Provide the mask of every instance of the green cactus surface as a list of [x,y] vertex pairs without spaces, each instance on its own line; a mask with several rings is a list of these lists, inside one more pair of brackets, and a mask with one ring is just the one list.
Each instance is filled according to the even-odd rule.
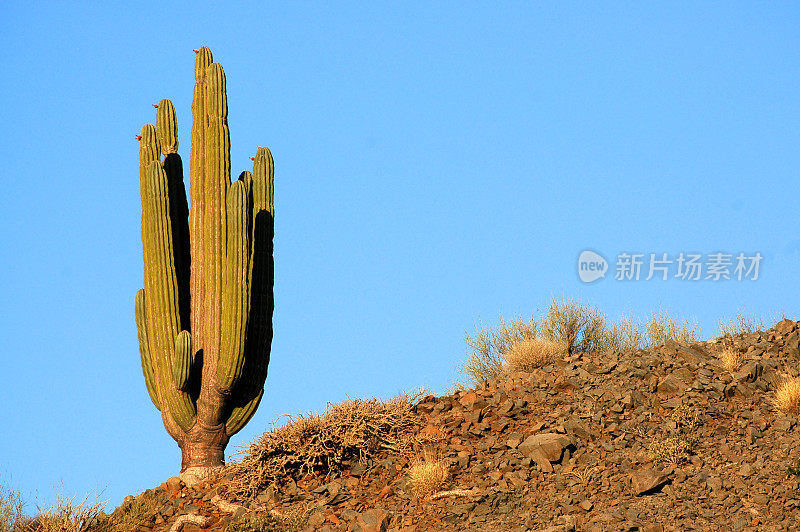
[[270,355],[273,303],[273,160],[269,149],[259,147],[254,157],[253,172],[245,171],[232,183],[225,73],[206,47],[196,51],[190,166],[190,210],[183,182],[183,166],[178,152],[177,114],[171,100],[163,99],[157,104],[156,125],[144,125],[139,136],[139,175],[141,191],[144,288],[136,293],[135,312],[143,374],[150,399],[161,412],[165,428],[183,449],[183,467],[220,465],[227,440],[251,419],[261,401]]

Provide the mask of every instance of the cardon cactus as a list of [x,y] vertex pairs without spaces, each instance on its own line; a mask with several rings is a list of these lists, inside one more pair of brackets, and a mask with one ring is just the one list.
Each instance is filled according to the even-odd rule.
[[252,172],[245,171],[232,183],[225,77],[222,67],[213,61],[209,48],[196,50],[190,168],[190,210],[183,182],[183,166],[178,151],[177,122],[172,101],[162,99],[157,106],[156,125],[144,125],[139,136],[140,180],[142,208],[142,233],[145,287],[136,294],[135,311],[142,367],[149,396],[161,413],[167,432],[176,440],[182,451],[181,477],[189,483],[206,478],[224,465],[224,450],[230,438],[251,419],[263,395],[272,338],[273,286],[273,161],[269,149],[258,147]]

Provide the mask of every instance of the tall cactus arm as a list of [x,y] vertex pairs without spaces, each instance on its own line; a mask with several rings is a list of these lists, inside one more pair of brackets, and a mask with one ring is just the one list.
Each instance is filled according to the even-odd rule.
[[166,156],[172,153],[177,153],[178,149],[178,143],[177,120],[173,103],[167,99],[162,99],[157,106],[157,113],[156,130],[162,153]]
[[244,350],[247,325],[247,316],[250,300],[250,270],[249,265],[250,215],[251,211],[248,186],[244,181],[235,181],[229,188],[227,196],[227,243],[223,277],[222,348],[220,352],[217,370],[217,385],[228,394],[241,375],[245,359]]
[[138,137],[140,143],[139,156],[139,166],[140,188],[143,199],[146,188],[147,169],[152,161],[159,161],[160,148],[155,125],[149,124],[144,124]]
[[204,248],[204,270],[207,277],[204,311],[207,316],[204,325],[207,335],[204,341],[204,380],[215,381],[216,366],[221,346],[221,334],[223,259],[225,255],[227,222],[226,195],[230,182],[230,142],[227,121],[227,105],[225,73],[219,63],[211,63],[206,70],[205,106],[207,123],[204,154],[205,164],[204,201],[206,217],[204,231],[201,238],[205,239]]
[[252,242],[252,257],[253,271],[250,320],[251,324],[250,333],[251,339],[246,356],[254,360],[253,377],[260,387],[266,378],[266,371],[270,355],[269,351],[272,337],[273,291],[274,266],[273,259],[274,213],[274,164],[271,152],[266,148],[259,148],[254,161],[252,192],[253,199]]
[[194,71],[196,79],[192,104],[192,113],[193,119],[191,137],[190,171],[191,193],[190,228],[191,254],[194,258],[191,267],[190,291],[192,295],[191,322],[191,330],[193,334],[193,347],[196,353],[204,348],[204,340],[207,335],[205,324],[206,314],[203,310],[208,274],[205,270],[206,262],[205,238],[204,234],[207,216],[204,206],[205,184],[205,145],[207,122],[205,106],[206,92],[206,70],[213,61],[212,53],[206,46],[196,51]]
[[261,400],[269,362],[272,336],[273,290],[274,269],[273,264],[274,205],[274,165],[271,153],[267,148],[259,148],[254,159],[254,168],[252,173],[246,172],[240,176],[240,181],[251,182],[253,207],[252,222],[251,267],[252,272],[250,309],[245,350],[245,364],[240,381],[237,385],[233,395],[233,407],[226,426],[229,435],[235,434],[252,418]]
[[[155,161],[159,161],[159,155],[160,149],[155,126],[151,124],[145,124],[141,129],[140,135],[138,137],[140,143],[139,156],[139,170],[141,201],[143,206],[146,202],[147,180],[147,172],[150,164]],[[150,235],[146,233],[144,221],[144,212],[143,210],[142,227],[142,232],[141,236],[144,245],[147,246],[147,240]]]
[[194,423],[195,407],[189,394],[175,388],[173,384],[171,363],[174,357],[175,340],[178,335],[180,321],[177,290],[178,286],[173,256],[172,223],[170,216],[170,201],[167,174],[158,162],[152,162],[148,168],[147,185],[143,210],[143,232],[150,236],[144,243],[144,251],[147,328],[150,352],[155,361],[155,372],[160,403],[183,431],[188,431]]
[[135,314],[142,368],[147,390],[151,400],[158,410],[161,410],[158,399],[154,374],[148,346],[147,333],[145,301],[145,292],[143,288],[136,292],[135,303]]
[[180,321],[179,330],[190,330],[191,301],[189,288],[190,284],[190,240],[188,218],[189,214],[185,188],[183,180],[183,166],[181,158],[177,153],[178,143],[178,131],[176,115],[173,103],[167,99],[162,99],[157,106],[156,133],[160,149],[164,156],[163,167],[167,177],[168,193],[170,200],[170,217],[172,224],[172,234],[174,262],[178,287],[178,300]]

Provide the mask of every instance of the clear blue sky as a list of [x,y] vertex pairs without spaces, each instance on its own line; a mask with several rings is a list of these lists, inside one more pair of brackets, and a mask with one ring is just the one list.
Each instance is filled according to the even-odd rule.
[[[133,313],[134,293],[143,285],[136,133],[156,116],[151,104],[168,96],[177,106],[182,156],[188,161],[194,49],[207,44],[227,71],[233,170],[238,176],[259,144],[271,147],[276,165],[275,309],[273,354],[265,398],[257,415],[228,447],[233,452],[262,433],[279,414],[317,410],[348,397],[386,397],[425,385],[438,392],[450,387],[467,350],[462,337],[481,319],[491,325],[500,316],[540,311],[552,296],[580,297],[617,319],[623,312],[643,316],[658,308],[699,321],[706,338],[715,332],[718,319],[740,310],[765,316],[798,316],[800,285],[800,178],[800,7],[794,2],[593,2],[403,2],[170,3],[34,3],[11,1],[0,6],[2,193],[0,197],[0,482],[23,491],[28,501],[50,502],[55,485],[80,496],[100,489],[112,505],[179,472],[180,454],[150,402],[141,375]],[[620,253],[762,253],[757,281],[614,281],[614,258]],[[605,279],[586,285],[577,276],[577,255],[588,247],[607,257],[611,270]]]

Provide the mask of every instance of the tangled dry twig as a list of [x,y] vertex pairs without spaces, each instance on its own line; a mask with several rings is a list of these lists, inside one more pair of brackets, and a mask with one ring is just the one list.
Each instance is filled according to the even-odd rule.
[[375,457],[379,451],[386,450],[401,453],[411,450],[414,446],[419,420],[414,411],[414,406],[422,393],[402,395],[387,401],[351,399],[338,404],[329,404],[322,415],[287,416],[292,420],[284,426],[266,432],[242,452],[243,459],[229,466],[225,476],[225,493],[235,498],[252,497],[270,484],[281,484],[291,479],[296,480],[308,474],[330,475],[343,471],[347,463],[357,461],[365,462]]

